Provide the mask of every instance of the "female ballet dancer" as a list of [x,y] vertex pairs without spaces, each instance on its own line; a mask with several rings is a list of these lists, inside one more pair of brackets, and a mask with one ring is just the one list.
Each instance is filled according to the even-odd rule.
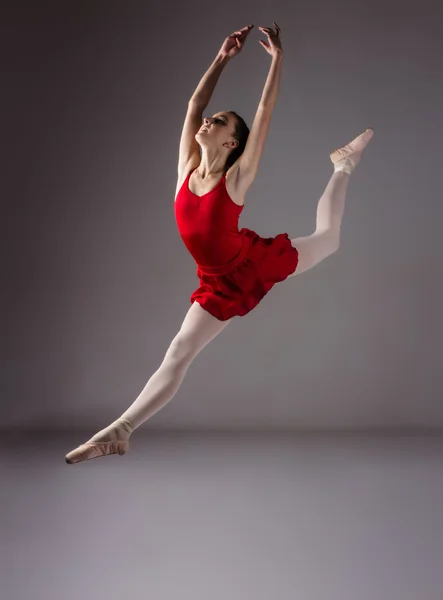
[[232,111],[221,112],[203,119],[203,112],[208,104],[221,73],[230,60],[240,52],[253,24],[229,35],[190,99],[179,146],[178,177],[175,204],[175,214],[180,235],[196,262],[200,286],[191,296],[191,306],[180,329],[167,351],[163,361],[134,402],[119,418],[88,441],[66,455],[66,461],[71,464],[111,454],[123,454],[128,450],[130,434],[169,402],[178,390],[190,365],[202,349],[224,329],[234,316],[243,316],[252,310],[275,284],[310,269],[339,248],[340,230],[350,175],[359,162],[362,152],[375,133],[368,129],[344,147],[333,151],[330,156],[335,170],[318,204],[315,231],[312,235],[290,240],[287,234],[280,234],[273,238],[262,238],[249,229],[238,230],[238,220],[244,204],[246,194],[257,173],[278,92],[283,58],[280,27],[274,22],[275,28],[258,27],[268,40],[258,42],[273,58],[255,118],[250,132],[242,118]]

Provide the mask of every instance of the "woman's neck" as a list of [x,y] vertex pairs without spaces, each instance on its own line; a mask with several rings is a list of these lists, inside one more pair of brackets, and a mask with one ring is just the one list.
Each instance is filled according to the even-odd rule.
[[226,164],[227,157],[221,156],[218,152],[217,154],[209,155],[205,151],[202,155],[200,164],[197,170],[199,176],[203,179],[214,176],[219,175],[225,172]]

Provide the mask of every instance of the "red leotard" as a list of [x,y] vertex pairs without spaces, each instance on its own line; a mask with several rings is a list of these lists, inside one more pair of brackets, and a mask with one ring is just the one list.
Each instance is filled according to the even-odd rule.
[[201,306],[216,318],[223,321],[233,317],[245,315],[257,305],[275,283],[282,281],[295,271],[298,261],[298,252],[292,245],[287,233],[280,234],[273,238],[263,238],[253,231],[244,228],[239,231],[238,224],[243,207],[234,203],[226,189],[226,174],[224,174],[216,186],[208,193],[198,196],[189,190],[189,181],[192,171],[187,176],[177,195],[175,203],[175,213],[178,229],[183,241],[197,264],[197,275],[200,280],[200,287],[191,294],[191,303],[198,301]]

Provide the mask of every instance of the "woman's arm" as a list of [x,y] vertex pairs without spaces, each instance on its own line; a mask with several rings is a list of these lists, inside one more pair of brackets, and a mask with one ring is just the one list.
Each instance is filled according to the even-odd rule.
[[181,136],[179,147],[178,174],[180,177],[184,170],[190,170],[198,165],[200,161],[200,152],[198,144],[195,137],[202,124],[203,116],[203,112],[209,102],[218,80],[224,68],[231,58],[218,54],[216,58],[211,65],[202,78],[191,98],[189,101]]
[[211,65],[203,76],[190,99],[189,103],[193,103],[203,110],[204,110],[209,103],[220,76],[225,67],[231,59],[227,54],[223,54],[219,52]]
[[180,176],[184,169],[189,169],[199,164],[200,160],[200,153],[198,144],[195,139],[195,136],[201,126],[203,113],[211,98],[216,85],[223,70],[230,60],[240,52],[249,33],[253,26],[251,25],[233,33],[225,39],[220,50],[213,62],[200,81],[196,89],[188,102],[188,108],[180,140],[179,151],[178,172]]
[[272,61],[254,121],[252,125],[245,149],[243,153],[238,160],[238,177],[237,181],[240,188],[245,192],[252,184],[255,178],[263,151],[279,89],[283,59],[283,52],[280,39],[280,29],[275,22],[276,30],[266,28],[258,28],[268,37],[269,45],[260,40],[262,45],[272,57]]
[[259,109],[264,109],[272,112],[275,105],[278,94],[280,82],[283,57],[283,53],[276,53],[273,57],[262,95],[259,105]]

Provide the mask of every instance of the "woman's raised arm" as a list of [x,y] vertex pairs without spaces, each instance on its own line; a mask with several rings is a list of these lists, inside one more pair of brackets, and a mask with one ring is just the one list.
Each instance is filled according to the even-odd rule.
[[254,25],[250,25],[240,30],[234,32],[226,38],[213,62],[203,76],[188,103],[188,107],[181,136],[179,150],[178,172],[180,176],[184,169],[190,169],[199,164],[200,160],[200,155],[198,143],[196,142],[195,137],[202,123],[203,112],[207,106],[211,98],[216,85],[223,70],[228,62],[241,51],[248,34]]
[[258,27],[268,37],[268,44],[261,40],[258,41],[272,57],[270,68],[259,104],[244,151],[238,160],[238,184],[244,192],[248,189],[253,182],[257,173],[259,164],[263,151],[272,115],[279,89],[283,59],[283,53],[280,36],[280,28],[275,22],[275,31],[271,28]]

